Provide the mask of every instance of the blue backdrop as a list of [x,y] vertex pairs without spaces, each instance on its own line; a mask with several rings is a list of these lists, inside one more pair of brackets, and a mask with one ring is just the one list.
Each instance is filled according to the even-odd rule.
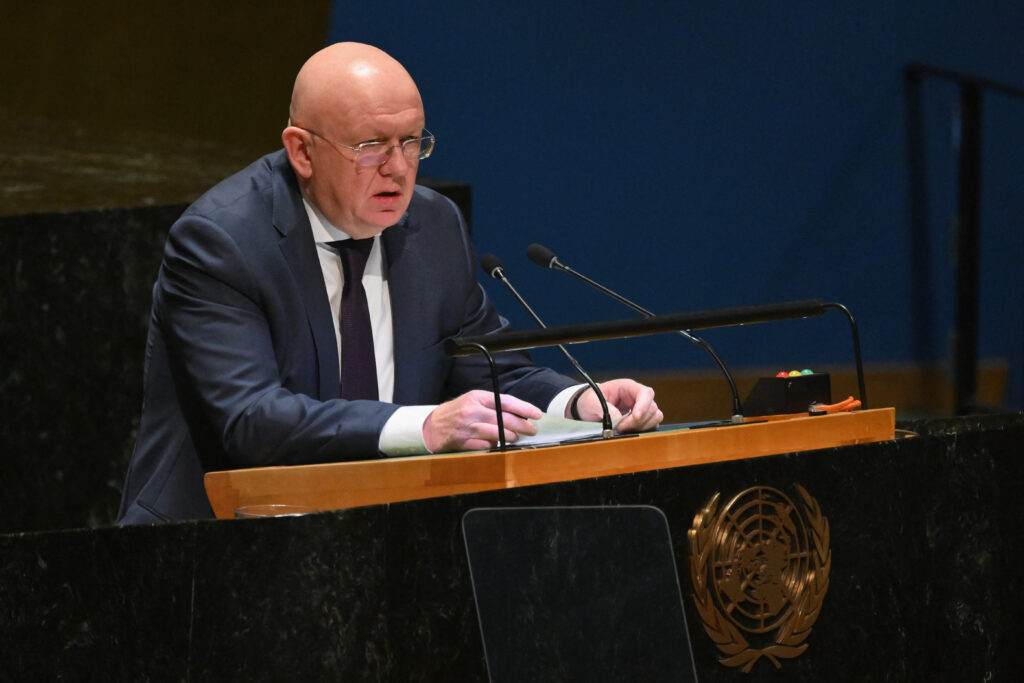
[[[661,313],[810,298],[840,301],[857,315],[867,361],[944,361],[954,312],[951,220],[956,208],[954,139],[956,87],[936,80],[925,83],[931,230],[928,244],[910,244],[907,223],[906,143],[902,67],[914,60],[1024,87],[1024,3],[907,0],[897,3],[750,2],[746,1],[536,2],[359,3],[335,1],[328,41],[355,40],[379,45],[404,63],[418,82],[438,148],[420,173],[472,183],[475,243],[503,259],[509,275],[549,325],[629,316],[629,312],[558,273],[541,271],[523,256],[529,242],[544,242],[569,264]],[[1024,232],[1024,102],[997,94],[984,98],[980,355],[1011,361],[1011,405],[1020,408],[1024,326]],[[845,319],[831,313],[819,319],[710,331],[705,334],[731,366],[802,367],[851,361]],[[674,336],[579,346],[580,361],[594,370],[675,369],[710,366],[706,357]],[[506,292],[488,282],[487,287],[503,312],[522,328],[532,326]],[[908,263],[914,249],[929,255],[932,281],[913,283]],[[928,305],[935,311],[930,328],[915,332],[913,308]]]

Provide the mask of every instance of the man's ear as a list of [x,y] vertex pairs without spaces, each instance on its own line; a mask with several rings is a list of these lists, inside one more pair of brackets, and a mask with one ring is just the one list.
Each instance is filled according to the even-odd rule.
[[282,141],[291,165],[298,176],[304,179],[309,179],[312,175],[312,167],[309,147],[311,136],[306,130],[293,126],[287,126],[282,133]]

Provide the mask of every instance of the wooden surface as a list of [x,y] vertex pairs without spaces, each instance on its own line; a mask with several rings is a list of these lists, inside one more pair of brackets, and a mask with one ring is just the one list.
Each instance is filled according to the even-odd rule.
[[217,518],[232,517],[237,506],[271,503],[302,505],[324,510],[417,499],[666,468],[894,439],[895,417],[891,408],[813,417],[800,416],[786,419],[707,428],[664,431],[587,443],[501,452],[478,452],[311,465],[244,469],[206,473],[205,486]]

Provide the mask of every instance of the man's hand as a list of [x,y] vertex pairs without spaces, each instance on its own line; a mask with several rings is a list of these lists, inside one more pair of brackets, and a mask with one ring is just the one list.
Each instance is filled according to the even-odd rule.
[[[426,446],[433,453],[469,450],[481,450],[493,447],[499,443],[494,395],[490,392],[475,389],[437,407],[430,414],[423,425],[423,435]],[[509,395],[501,394],[502,415],[506,442],[514,442],[520,435],[536,435],[536,428],[528,419],[539,419],[542,415],[541,410],[531,404]]]
[[[613,421],[620,415],[625,414],[616,427],[618,432],[635,432],[646,431],[656,428],[665,417],[654,401],[654,390],[629,379],[615,379],[598,385],[605,397]],[[577,409],[581,419],[589,421],[601,421],[603,416],[599,399],[589,387],[578,399]]]

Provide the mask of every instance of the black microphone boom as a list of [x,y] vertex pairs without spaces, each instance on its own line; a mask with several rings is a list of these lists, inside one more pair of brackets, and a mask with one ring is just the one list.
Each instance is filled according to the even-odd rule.
[[[541,328],[548,328],[513,286],[505,275],[503,265],[497,257],[489,252],[481,257],[480,264],[482,268],[489,276],[502,282],[514,297]],[[609,410],[605,397],[595,382],[563,345],[559,344],[557,346],[576,370],[595,393],[600,403],[602,410],[602,437],[611,438],[614,434]]]
[[[648,318],[656,316],[655,314],[591,279],[564,265],[550,249],[537,243],[532,243],[527,250],[527,255],[533,262],[542,267],[562,271],[568,273]],[[677,333],[704,349],[712,358],[718,366],[728,382],[732,394],[733,406],[732,422],[738,423],[743,421],[741,405],[738,392],[733,377],[721,359],[711,346],[706,341],[687,330],[678,330]]]

